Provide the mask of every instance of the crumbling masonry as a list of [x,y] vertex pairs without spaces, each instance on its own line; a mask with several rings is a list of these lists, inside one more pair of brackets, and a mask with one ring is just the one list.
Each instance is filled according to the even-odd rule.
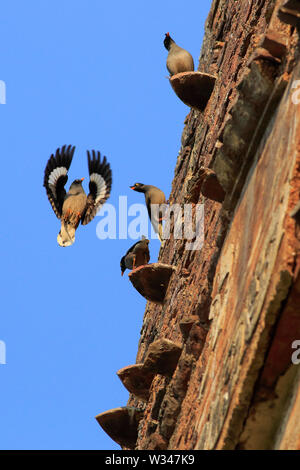
[[102,423],[105,430],[125,449],[199,449],[300,449],[300,364],[292,360],[296,340],[300,344],[300,208],[299,204],[300,182],[300,1],[294,0],[214,0],[207,20],[198,71],[215,76],[214,86],[204,110],[192,109],[186,118],[169,203],[205,203],[205,241],[202,250],[190,251],[185,249],[185,240],[168,239],[161,249],[158,262],[170,267],[163,297],[147,303],[138,349],[136,364],[122,369],[117,373],[131,394],[127,405],[117,410],[118,416],[114,422],[115,410],[110,411]]

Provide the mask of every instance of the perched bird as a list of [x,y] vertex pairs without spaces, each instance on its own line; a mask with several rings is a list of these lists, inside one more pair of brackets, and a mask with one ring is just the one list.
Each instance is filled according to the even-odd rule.
[[108,198],[110,194],[112,182],[112,174],[110,166],[105,157],[101,160],[101,156],[99,151],[92,151],[92,158],[89,151],[87,151],[89,175],[90,175],[89,192],[87,196],[82,186],[82,182],[84,178],[74,180],[67,194],[64,187],[68,179],[68,171],[71,164],[75,149],[72,145],[62,147],[57,149],[55,154],[50,156],[45,169],[44,178],[44,184],[49,201],[56,215],[61,221],[61,229],[57,237],[57,241],[59,245],[64,247],[72,245],[75,240],[75,232],[80,222],[84,225],[88,224],[95,216],[98,211]]
[[120,262],[121,272],[122,277],[126,269],[134,269],[140,266],[144,265],[148,263],[150,259],[149,246],[149,240],[142,236],[142,240],[138,241],[132,246],[122,258]]
[[[141,183],[136,183],[132,186],[130,188],[135,191],[144,193],[145,197],[145,200],[150,220],[155,231],[159,236],[159,237],[162,242],[162,220],[165,214],[166,208],[166,201],[165,194],[158,188],[154,186],[150,185],[145,185]],[[151,212],[151,205],[162,205],[158,211],[155,209],[159,209],[154,206]]]
[[165,34],[164,44],[165,48],[169,51],[167,58],[167,63],[166,61],[167,68],[171,76],[181,72],[194,71],[194,63],[192,55],[184,49],[178,46],[172,38],[171,38],[169,33]]

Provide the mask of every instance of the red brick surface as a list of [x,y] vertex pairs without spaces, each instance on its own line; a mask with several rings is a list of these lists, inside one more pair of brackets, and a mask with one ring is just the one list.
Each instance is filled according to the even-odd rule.
[[[131,395],[128,404],[145,411],[139,426],[136,449],[176,449],[299,448],[299,437],[291,432],[299,413],[299,395],[288,393],[299,386],[298,366],[291,363],[291,341],[300,338],[299,223],[289,215],[300,198],[300,106],[292,102],[294,80],[300,80],[300,71],[297,30],[278,20],[277,13],[281,1],[256,1],[214,0],[207,20],[205,36],[200,58],[199,71],[217,75],[215,87],[204,112],[190,111],[183,131],[169,203],[205,203],[205,238],[202,250],[188,251],[184,240],[168,239],[160,250],[159,262],[175,266],[163,305],[147,303],[136,362],[143,363],[150,345],[159,339],[166,338],[181,346],[182,352],[172,377],[155,374],[146,403]],[[201,191],[201,172],[205,168],[212,169],[226,192],[223,203],[206,198]],[[254,54],[261,47],[268,53]]]

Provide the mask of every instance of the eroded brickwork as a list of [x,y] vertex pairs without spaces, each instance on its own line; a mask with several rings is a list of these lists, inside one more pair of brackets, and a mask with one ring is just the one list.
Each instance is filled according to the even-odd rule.
[[[277,13],[282,1],[258,1],[214,0],[208,17],[198,70],[217,76],[215,87],[204,113],[192,109],[186,118],[169,203],[205,203],[205,241],[202,250],[188,251],[184,240],[168,239],[161,249],[158,262],[175,266],[163,305],[147,302],[137,356],[137,363],[144,363],[150,344],[165,337],[183,348],[172,376],[159,374],[154,376],[147,401],[142,401],[131,394],[128,404],[145,412],[139,424],[136,449],[206,449],[299,448],[299,437],[290,431],[299,420],[299,366],[291,364],[291,343],[300,337],[299,218],[290,215],[299,201],[300,181],[300,107],[293,98],[295,80],[300,80],[299,36],[295,28],[279,20]],[[213,199],[215,175],[225,192]],[[203,187],[203,174],[213,175],[211,180]],[[221,192],[215,185],[216,194]]]

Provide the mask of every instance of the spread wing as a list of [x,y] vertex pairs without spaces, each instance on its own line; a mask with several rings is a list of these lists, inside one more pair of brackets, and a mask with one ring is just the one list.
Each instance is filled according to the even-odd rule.
[[90,175],[89,190],[89,195],[88,193],[85,213],[82,219],[82,224],[85,225],[91,221],[104,203],[109,198],[112,184],[112,172],[105,156],[103,158],[101,162],[101,152],[92,150],[92,157],[90,152],[87,151],[89,175]]
[[49,201],[57,217],[60,218],[62,213],[62,207],[66,193],[66,191],[64,187],[68,179],[67,173],[71,164],[75,149],[75,146],[64,146],[57,149],[55,154],[52,154],[49,159],[46,166],[44,176],[44,184]]

